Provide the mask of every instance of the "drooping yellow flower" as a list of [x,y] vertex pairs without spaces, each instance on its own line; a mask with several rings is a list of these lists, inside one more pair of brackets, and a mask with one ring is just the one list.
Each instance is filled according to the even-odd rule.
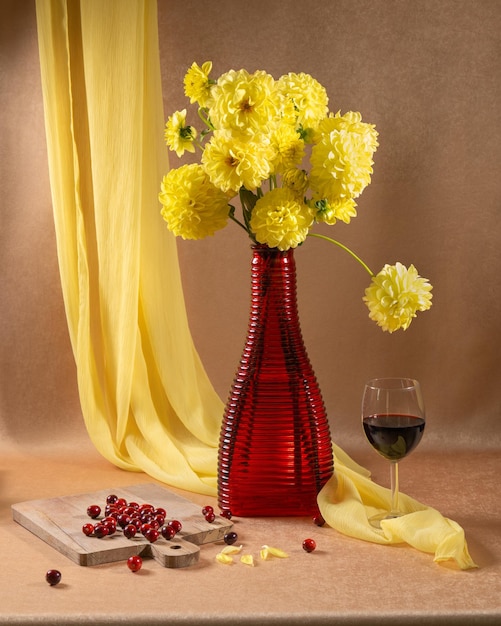
[[342,116],[338,112],[335,116],[331,116],[321,121],[318,129],[317,142],[312,149],[311,160],[310,183],[312,188],[318,196],[332,202],[340,198],[357,198],[371,181],[373,155],[378,146],[377,138],[378,134],[373,125],[362,122],[360,113],[349,112]]
[[200,239],[213,234],[227,225],[229,209],[227,196],[219,189],[213,185],[200,164],[189,164],[170,171],[162,180],[159,199],[163,206],[161,213],[170,231],[184,239]]
[[279,89],[286,99],[290,100],[293,104],[296,115],[297,125],[307,129],[316,129],[320,121],[325,118],[328,112],[328,97],[325,88],[317,81],[308,74],[302,73],[288,73],[280,78],[277,82]]
[[212,183],[226,193],[236,194],[242,186],[250,190],[255,190],[265,180],[270,176],[272,163],[275,153],[267,136],[234,134],[229,131],[216,131],[205,148],[202,157],[202,164]]
[[294,127],[287,124],[281,123],[271,137],[271,142],[276,151],[276,155],[274,160],[273,167],[274,173],[280,173],[301,163],[305,154],[304,142],[300,137]]
[[309,207],[298,199],[295,193],[286,188],[277,188],[263,195],[256,203],[253,210],[250,225],[259,243],[267,244],[271,248],[275,247],[283,251],[295,247],[304,241],[313,222],[313,213]]
[[425,311],[431,307],[432,287],[427,279],[420,277],[415,267],[411,264],[409,268],[398,262],[394,265],[386,264],[380,272],[372,278],[371,284],[365,291],[364,301],[369,309],[369,317],[373,320],[385,331],[391,333],[401,328],[406,330],[418,311]]
[[181,157],[186,151],[194,153],[195,149],[193,142],[197,134],[195,129],[191,126],[186,124],[186,116],[187,112],[184,108],[182,111],[178,111],[168,118],[165,128],[164,134],[164,138],[167,145],[171,150],[176,152],[177,156]]
[[342,198],[331,202],[324,200],[317,201],[315,204],[316,211],[315,218],[317,222],[322,222],[331,225],[335,225],[336,221],[340,220],[349,225],[351,218],[357,216],[355,201],[351,198]]
[[184,92],[192,104],[196,102],[203,108],[208,107],[211,102],[211,83],[209,79],[209,75],[212,69],[212,62],[205,62],[200,68],[195,62],[188,70],[184,79]]
[[213,101],[209,111],[210,121],[216,129],[229,129],[235,131],[244,132],[248,130],[265,134],[271,132],[278,124],[280,120],[280,97],[273,78],[270,74],[260,70],[250,75],[245,69],[237,71],[231,70],[221,76],[212,90]]
[[297,168],[288,168],[282,175],[282,180],[283,186],[291,190],[300,197],[303,197],[307,190],[309,182],[307,173],[305,170]]

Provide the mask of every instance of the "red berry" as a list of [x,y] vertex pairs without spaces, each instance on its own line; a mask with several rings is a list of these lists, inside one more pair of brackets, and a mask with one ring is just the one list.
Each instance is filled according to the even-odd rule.
[[116,506],[119,507],[123,507],[127,506],[127,501],[123,498],[118,498],[115,503]]
[[114,504],[117,502],[118,498],[116,495],[112,494],[109,494],[106,499],[106,503],[110,505]]
[[223,510],[220,512],[220,516],[226,519],[231,520],[232,516],[232,514],[230,510]]
[[176,520],[172,520],[168,522],[168,526],[173,527],[176,532],[177,533],[181,531],[182,527],[182,525],[180,521]]
[[94,525],[90,523],[87,523],[82,526],[82,532],[87,536],[89,536],[93,534],[94,530]]
[[175,529],[171,526],[166,525],[161,528],[161,533],[163,537],[167,540],[171,540],[176,534],[176,533]]
[[213,507],[209,505],[207,505],[202,508],[202,515],[206,516],[209,513],[213,513],[214,511]]
[[118,525],[122,528],[123,528],[128,525],[131,521],[131,517],[124,513],[122,513],[118,516],[117,521]]
[[49,569],[46,573],[46,581],[52,586],[56,585],[60,582],[62,577],[61,572],[55,569]]
[[302,546],[305,551],[309,553],[313,552],[316,548],[316,543],[313,539],[309,538],[304,540]]
[[123,533],[126,538],[131,539],[136,535],[137,531],[136,525],[130,524],[123,529]]
[[132,555],[134,556],[129,557],[127,561],[127,565],[129,569],[133,572],[136,572],[140,570],[142,566],[142,561],[141,557],[137,555]]
[[154,514],[155,516],[159,515],[163,517],[164,519],[167,515],[167,513],[165,509],[161,507],[158,507],[154,509]]
[[319,512],[313,519],[314,524],[320,527],[324,525],[325,523],[325,521],[323,517]]
[[211,523],[215,521],[216,516],[214,512],[209,512],[205,514],[205,520],[210,523]]
[[87,515],[93,519],[95,519],[100,515],[101,511],[101,507],[97,505],[92,505],[87,508]]
[[224,541],[227,545],[231,545],[235,543],[237,541],[238,537],[237,533],[232,531],[227,533],[224,536]]
[[158,530],[154,528],[148,528],[143,534],[146,539],[151,543],[153,543],[157,541],[159,537],[160,534]]
[[109,535],[109,528],[103,524],[99,523],[94,526],[94,535],[98,538],[103,538]]

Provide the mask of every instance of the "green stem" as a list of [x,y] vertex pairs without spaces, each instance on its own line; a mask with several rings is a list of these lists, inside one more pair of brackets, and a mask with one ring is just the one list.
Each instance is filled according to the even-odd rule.
[[199,117],[207,127],[210,131],[214,131],[215,129],[213,125],[211,123],[208,117],[203,116],[203,109],[199,108],[198,109],[198,115]]
[[241,222],[230,212],[229,215],[230,219],[234,220],[233,221],[247,232],[249,232],[248,231],[244,224]]
[[324,235],[316,233],[309,233],[308,236],[312,237],[316,237],[330,242],[336,245],[344,250],[348,253],[357,261],[361,264],[371,277],[375,276],[375,275],[363,260],[358,256],[350,249],[346,246],[340,242]]

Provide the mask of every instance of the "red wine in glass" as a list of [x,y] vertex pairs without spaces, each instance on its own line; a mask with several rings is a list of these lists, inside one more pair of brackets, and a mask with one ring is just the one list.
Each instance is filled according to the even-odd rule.
[[425,426],[425,412],[421,389],[418,381],[408,378],[383,378],[370,380],[365,386],[362,403],[362,423],[365,435],[369,442],[379,454],[390,461],[391,475],[391,511],[374,517],[369,520],[374,526],[380,526],[381,519],[390,519],[402,515],[398,505],[399,486],[398,481],[398,462],[414,450],[421,440]]

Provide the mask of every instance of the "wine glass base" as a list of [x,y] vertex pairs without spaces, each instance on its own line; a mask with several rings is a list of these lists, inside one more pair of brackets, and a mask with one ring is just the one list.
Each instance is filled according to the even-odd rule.
[[386,520],[394,519],[402,516],[404,513],[396,512],[384,512],[371,517],[368,520],[372,527],[381,528],[381,521]]

